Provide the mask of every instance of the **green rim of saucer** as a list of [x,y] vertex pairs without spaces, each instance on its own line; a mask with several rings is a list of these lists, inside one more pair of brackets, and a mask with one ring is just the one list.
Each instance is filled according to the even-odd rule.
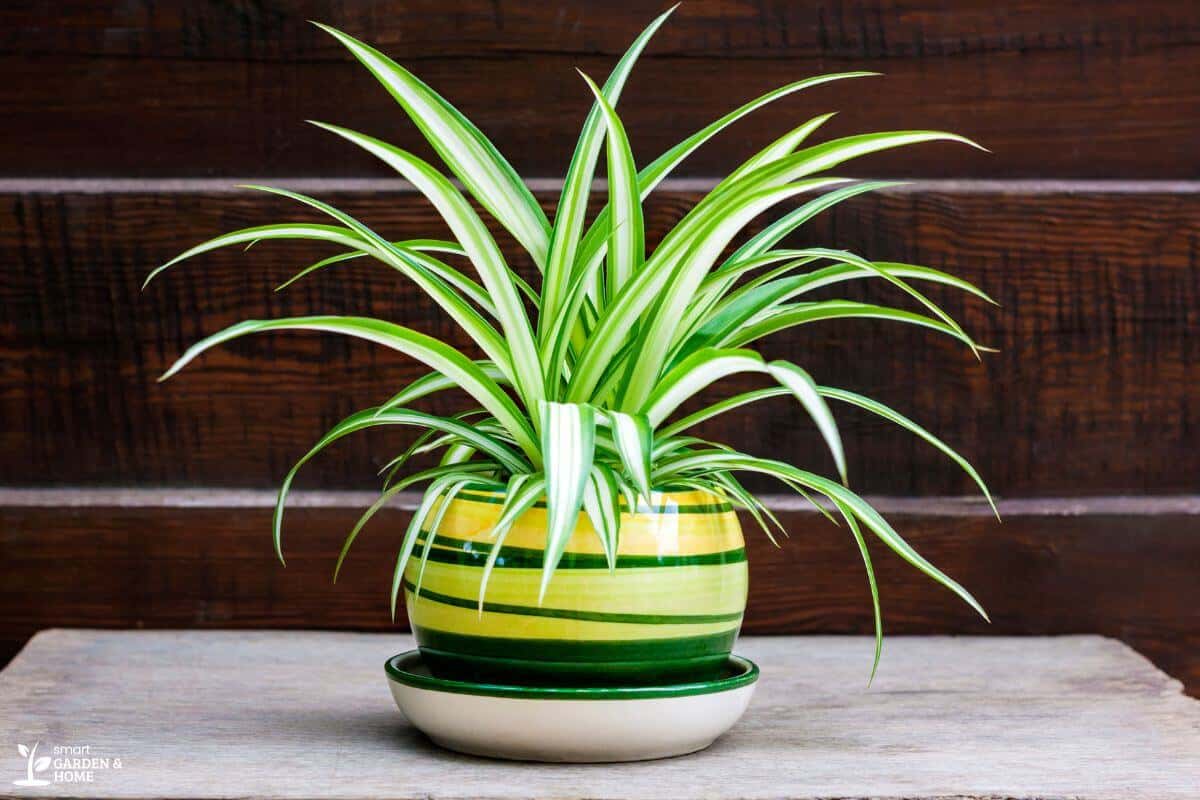
[[452,693],[513,698],[583,700],[626,700],[685,697],[729,691],[753,684],[759,678],[759,668],[753,661],[731,654],[725,666],[726,675],[712,680],[637,686],[593,687],[549,686],[544,687],[486,683],[447,679],[434,676],[423,662],[419,650],[412,650],[392,657],[384,664],[389,680],[411,687]]

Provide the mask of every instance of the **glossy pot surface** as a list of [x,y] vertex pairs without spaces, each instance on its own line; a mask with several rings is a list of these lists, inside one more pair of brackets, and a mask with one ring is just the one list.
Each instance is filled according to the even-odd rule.
[[509,533],[489,580],[482,614],[478,611],[479,585],[491,544],[490,533],[504,498],[498,494],[464,490],[451,503],[425,560],[419,598],[413,595],[421,570],[422,539],[406,571],[404,583],[409,619],[424,660],[442,675],[467,679],[607,685],[701,678],[724,667],[740,627],[745,607],[748,579],[743,537],[736,514],[726,500],[701,492],[656,493],[653,504],[623,512],[616,570],[609,570],[600,542],[583,513],[542,603],[538,602],[547,511],[541,503],[526,513]]

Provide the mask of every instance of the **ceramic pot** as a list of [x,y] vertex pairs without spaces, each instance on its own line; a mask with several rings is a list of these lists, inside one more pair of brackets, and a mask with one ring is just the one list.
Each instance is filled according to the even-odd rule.
[[616,569],[609,571],[599,540],[585,514],[581,515],[542,603],[538,602],[546,524],[544,503],[528,511],[510,531],[489,580],[482,615],[478,610],[479,585],[491,543],[488,535],[500,512],[502,494],[464,490],[451,502],[429,552],[418,597],[413,595],[421,567],[422,540],[403,578],[408,615],[422,658],[440,675],[468,680],[584,685],[632,685],[678,679],[701,680],[724,669],[743,619],[748,582],[744,542],[737,516],[726,500],[698,491],[656,493],[651,503],[623,513]]

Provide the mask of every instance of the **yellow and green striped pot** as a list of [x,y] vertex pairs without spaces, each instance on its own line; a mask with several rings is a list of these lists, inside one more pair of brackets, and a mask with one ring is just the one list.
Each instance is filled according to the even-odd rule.
[[415,556],[407,567],[404,582],[408,616],[421,653],[430,666],[444,675],[476,680],[614,684],[648,682],[720,672],[729,655],[743,619],[748,581],[744,542],[737,516],[726,500],[695,490],[654,494],[653,504],[622,512],[616,570],[610,571],[596,534],[583,513],[541,605],[538,600],[546,526],[545,504],[538,504],[519,519],[507,537],[489,580],[482,615],[478,609],[479,584],[491,543],[489,533],[498,516],[503,495],[479,491],[463,491],[451,502],[429,552],[417,597],[414,593],[422,560]]

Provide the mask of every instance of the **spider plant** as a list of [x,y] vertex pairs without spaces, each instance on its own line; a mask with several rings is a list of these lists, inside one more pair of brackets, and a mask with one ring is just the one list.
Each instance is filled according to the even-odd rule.
[[[864,560],[874,606],[878,657],[880,601],[864,533],[874,535],[899,556],[985,614],[968,591],[917,553],[873,507],[847,487],[845,456],[830,402],[871,412],[917,435],[958,464],[987,496],[981,478],[965,459],[913,420],[861,394],[819,384],[800,364],[763,358],[754,348],[763,338],[794,327],[835,320],[869,318],[922,327],[957,340],[978,354],[980,347],[913,283],[945,285],[988,300],[975,286],[931,267],[869,259],[838,248],[783,246],[783,239],[816,215],[851,197],[892,185],[881,181],[854,182],[828,173],[851,158],[929,141],[974,144],[957,134],[900,130],[807,143],[830,114],[804,121],[749,158],[713,187],[652,249],[647,247],[642,203],[696,148],[757,109],[811,86],[876,74],[846,71],[793,82],[734,109],[638,169],[616,105],[637,58],[670,11],[650,23],[600,86],[582,76],[593,97],[551,221],[517,172],[475,125],[433,89],[376,49],[332,28],[318,25],[347,48],[397,100],[460,185],[423,159],[371,136],[327,123],[312,123],[379,158],[406,179],[438,210],[454,238],[394,241],[322,201],[284,189],[252,186],[323,213],[327,223],[294,222],[239,229],[189,249],[149,275],[216,248],[275,240],[314,240],[341,248],[285,283],[367,256],[419,286],[476,343],[470,354],[396,322],[349,316],[310,316],[238,323],[195,344],[161,377],[166,379],[215,345],[252,333],[299,330],[333,332],[371,341],[420,360],[431,370],[382,403],[349,416],[326,433],[284,478],[273,520],[274,544],[280,559],[283,506],[298,469],[332,443],[351,433],[381,426],[410,426],[421,431],[415,443],[388,465],[383,494],[348,535],[337,568],[367,519],[401,491],[424,485],[424,493],[399,548],[392,585],[393,614],[404,571],[423,530],[429,529],[426,552],[448,503],[464,487],[484,486],[505,493],[479,600],[508,529],[522,513],[544,497],[548,516],[541,583],[543,597],[580,513],[587,514],[611,567],[615,560],[622,508],[633,509],[659,487],[688,487],[721,496],[745,511],[771,536],[776,517],[736,476],[745,472],[770,476],[844,521]],[[694,436],[691,429],[706,420],[779,395],[790,395],[817,428],[835,463],[839,479]],[[815,290],[859,279],[881,280],[915,302],[919,311],[811,296]],[[740,373],[760,374],[769,386],[721,400],[684,417],[675,414],[683,403],[712,384]],[[534,286],[517,275],[468,196],[507,232],[537,267]],[[438,416],[413,408],[415,401],[452,389],[471,399],[460,415]],[[606,165],[607,203],[589,222],[586,205],[602,154]],[[735,246],[731,244],[753,219],[797,197],[790,211]],[[437,453],[438,465],[398,478],[412,456]]]

